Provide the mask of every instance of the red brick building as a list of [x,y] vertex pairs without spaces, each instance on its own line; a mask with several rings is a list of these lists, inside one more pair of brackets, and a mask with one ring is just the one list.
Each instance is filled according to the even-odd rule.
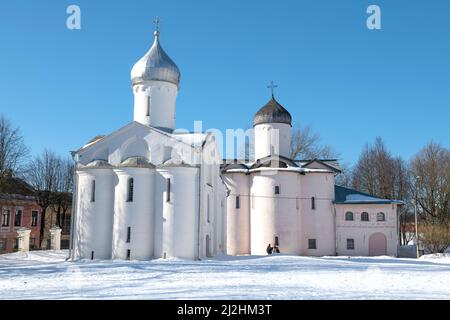
[[1,185],[0,192],[0,254],[13,252],[17,249],[18,241],[18,235],[16,230],[23,227],[31,229],[30,238],[30,249],[37,249],[39,245],[39,235],[41,214],[41,210],[35,201],[33,188],[22,180],[10,176],[5,178]]

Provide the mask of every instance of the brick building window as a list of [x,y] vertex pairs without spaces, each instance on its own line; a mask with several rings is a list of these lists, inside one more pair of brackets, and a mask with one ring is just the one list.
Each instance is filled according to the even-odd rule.
[[71,218],[70,216],[66,216],[64,222],[62,229],[62,234],[70,234],[71,222]]
[[32,227],[36,227],[38,223],[38,211],[32,211],[31,224]]
[[30,249],[32,249],[36,248],[36,238],[32,237],[31,239],[30,237]]
[[315,197],[311,197],[311,209],[314,210],[316,209]]
[[2,227],[8,227],[10,224],[10,209],[4,209],[2,212]]
[[0,252],[5,251],[6,251],[7,247],[7,239],[0,239]]
[[14,222],[14,226],[16,227],[20,227],[22,224],[22,217],[23,213],[22,210],[17,210],[15,211]]

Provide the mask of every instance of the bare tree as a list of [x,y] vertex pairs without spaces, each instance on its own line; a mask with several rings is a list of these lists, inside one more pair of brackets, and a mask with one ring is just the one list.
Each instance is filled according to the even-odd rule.
[[445,224],[450,222],[450,150],[445,148],[439,144],[431,142],[413,158],[411,164],[411,170],[414,177],[417,177],[415,181],[414,187],[417,194],[417,199],[419,207],[419,213],[427,220]]
[[405,204],[398,208],[399,220],[399,243],[402,245],[407,245],[414,238],[414,234],[411,229],[412,223],[414,217],[413,194],[411,188],[411,173],[409,169],[409,164],[399,157],[393,159],[393,171],[392,169],[394,181],[392,194],[394,199],[402,200]]
[[399,207],[399,243],[406,244],[411,240],[411,234],[409,228],[410,223],[413,212],[412,197],[410,185],[411,177],[408,164],[404,160],[399,157],[393,157],[386,147],[382,139],[378,137],[373,144],[367,144],[364,148],[357,163],[354,168],[352,176],[352,183],[354,188],[382,198],[391,199],[395,199],[404,201],[405,205]]
[[321,158],[323,159],[336,158],[340,155],[330,146],[321,144],[321,139],[319,134],[313,132],[310,126],[306,126],[302,127],[292,129],[291,146],[291,159],[317,159]]
[[74,166],[72,159],[59,159],[58,171],[56,175],[56,186],[55,191],[52,195],[52,205],[53,209],[56,213],[56,223],[62,230],[66,221],[66,215],[72,203],[73,178]]
[[427,250],[433,253],[444,253],[450,245],[450,224],[446,223],[439,223],[435,221],[427,221],[419,226],[419,231],[421,242]]
[[16,175],[21,174],[26,159],[29,153],[29,149],[25,145],[23,137],[19,129],[12,126],[11,122],[2,115],[0,117],[0,180],[7,172],[11,172]]
[[48,208],[54,202],[53,195],[58,189],[58,175],[61,169],[61,158],[49,150],[45,150],[42,154],[34,158],[29,164],[27,170],[27,174],[28,182],[34,187],[36,200],[41,209],[40,243],[41,248],[43,239],[46,221],[46,212]]
[[352,169],[349,163],[344,162],[340,164],[341,169],[341,173],[336,176],[335,181],[337,185],[350,188],[352,185],[352,173],[353,175]]
[[395,198],[395,164],[397,160],[393,158],[380,137],[378,137],[373,145],[366,144],[354,169],[353,176],[353,187],[379,197],[390,199]]

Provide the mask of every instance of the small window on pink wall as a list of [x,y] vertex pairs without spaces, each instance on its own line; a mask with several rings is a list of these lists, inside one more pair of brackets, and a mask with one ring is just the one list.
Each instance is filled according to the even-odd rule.
[[353,212],[348,211],[348,212],[345,213],[345,221],[353,221],[354,219],[354,217]]
[[361,215],[361,221],[369,221],[369,214],[366,212],[362,212]]

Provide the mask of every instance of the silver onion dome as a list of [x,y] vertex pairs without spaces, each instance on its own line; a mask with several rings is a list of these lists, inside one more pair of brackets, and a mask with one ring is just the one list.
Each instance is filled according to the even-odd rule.
[[158,30],[154,32],[155,37],[154,42],[151,48],[134,66],[131,72],[131,79],[133,85],[149,80],[164,81],[172,83],[178,86],[180,81],[180,72],[177,66],[162,48],[159,42],[159,32]]
[[255,114],[253,124],[255,126],[259,124],[270,123],[283,123],[291,125],[292,121],[292,118],[289,112],[275,100],[273,94],[271,100],[264,106]]

